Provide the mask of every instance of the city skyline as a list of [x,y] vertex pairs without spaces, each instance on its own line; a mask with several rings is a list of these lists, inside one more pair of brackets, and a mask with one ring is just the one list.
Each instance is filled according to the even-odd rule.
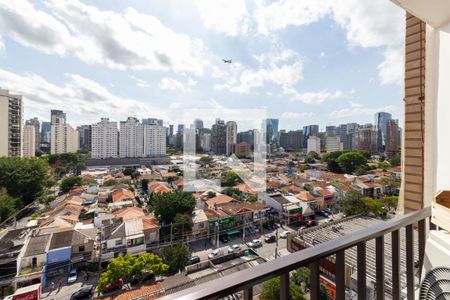
[[[208,3],[209,1],[149,3],[145,5],[139,1],[123,1],[113,4],[96,1],[89,4],[78,1],[70,3],[57,1],[33,2],[22,0],[14,3],[4,2],[0,11],[4,31],[0,31],[0,79],[3,88],[24,96],[24,101],[28,104],[24,112],[25,120],[36,116],[43,121],[49,121],[49,109],[66,109],[69,104],[72,112],[67,121],[74,126],[93,123],[103,116],[118,121],[127,117],[170,119],[176,125],[181,109],[194,107],[209,108],[266,108],[271,113],[267,117],[280,119],[279,128],[294,129],[314,122],[322,127],[331,124],[354,122],[361,123],[378,111],[390,112],[402,125],[402,88],[401,84],[403,35],[402,10],[387,1],[360,2],[350,1],[337,5],[327,1],[318,4],[308,1],[297,3],[290,12],[290,0],[272,3],[231,1]],[[45,43],[37,41],[29,33],[38,30],[46,37]],[[286,17],[281,19],[277,17],[276,11],[286,13]],[[232,64],[224,64],[221,58],[231,58]],[[110,24],[124,24],[118,31]],[[364,26],[357,22],[362,19],[369,23]],[[79,21],[84,14],[86,21]],[[27,22],[31,17],[36,23]],[[163,42],[169,36],[170,43]]]

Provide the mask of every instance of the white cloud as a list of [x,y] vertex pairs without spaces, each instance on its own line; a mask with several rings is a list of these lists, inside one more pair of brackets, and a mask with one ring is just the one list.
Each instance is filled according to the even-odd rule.
[[383,107],[374,108],[370,108],[358,103],[352,103],[352,101],[348,107],[338,110],[332,111],[329,115],[330,117],[335,118],[344,118],[362,116],[373,116],[375,113],[380,111],[393,112],[397,110],[397,106],[390,105]]
[[258,31],[263,34],[267,34],[273,31],[283,29],[290,25],[300,26],[301,25],[306,25],[319,20],[329,12],[329,0],[304,0],[300,1],[296,0],[280,0],[282,1],[274,2],[267,6],[259,5],[254,14],[254,16],[258,24]]
[[230,36],[234,36],[247,33],[250,21],[245,1],[239,0],[196,0],[194,2],[202,18],[206,28],[215,30],[226,34]]
[[165,116],[161,111],[149,104],[145,104],[137,100],[119,96],[111,93],[108,89],[96,82],[76,74],[67,74],[65,84],[61,86],[56,85],[37,75],[29,73],[21,74],[13,73],[0,68],[0,81],[3,87],[7,87],[11,92],[20,94],[24,96],[24,104],[26,117],[32,117],[36,116],[44,120],[49,120],[49,113],[51,109],[58,109],[67,110],[70,104],[70,112],[68,116],[69,122],[74,125],[97,122],[101,116],[107,116],[114,120],[121,120],[127,116],[135,116],[141,118],[147,116],[156,116],[162,118]]
[[113,69],[142,69],[172,71],[180,73],[187,72],[202,75],[209,56],[201,40],[193,39],[186,35],[177,33],[165,26],[154,16],[137,12],[134,8],[128,8],[123,12],[104,11],[76,0],[71,1],[57,0],[49,0],[45,2],[49,9],[50,14],[38,9],[25,0],[0,0],[0,36],[6,36],[25,46],[33,48],[48,54],[56,54],[61,56],[70,55],[77,57],[83,61],[89,63],[101,64]]
[[283,119],[290,119],[307,118],[311,118],[315,116],[316,115],[312,112],[304,112],[300,113],[294,112],[285,112],[281,114],[280,118]]
[[167,78],[162,78],[159,84],[159,88],[162,90],[179,90],[183,91],[185,90],[185,86],[179,81],[175,79],[165,77]]
[[130,79],[131,77],[136,83],[139,87],[144,88],[150,87],[150,83],[142,79],[132,75],[130,75]]
[[360,47],[364,48],[375,47],[384,47],[384,61],[378,66],[379,74],[379,80],[381,84],[401,83],[404,34],[404,11],[390,1],[382,0],[363,1],[357,0],[334,1],[324,0],[281,0],[267,5],[259,4],[255,12],[255,18],[258,24],[258,31],[263,34],[268,34],[275,31],[283,29],[290,25],[299,26],[306,25],[318,21],[328,15],[346,31],[346,37],[350,47]]
[[240,93],[249,93],[254,87],[262,87],[265,82],[272,82],[281,87],[290,87],[303,78],[302,72],[303,70],[303,60],[299,60],[292,64],[286,64],[279,66],[272,65],[271,67],[262,68],[255,70],[245,69],[240,75],[238,84],[233,86],[233,83],[224,86],[230,88],[230,91]]
[[284,94],[290,96],[290,102],[302,102],[306,104],[320,104],[324,102],[329,100],[338,99],[344,97],[344,93],[339,90],[333,91],[335,92],[330,92],[326,89],[315,92],[307,92],[301,93],[293,88],[284,88]]

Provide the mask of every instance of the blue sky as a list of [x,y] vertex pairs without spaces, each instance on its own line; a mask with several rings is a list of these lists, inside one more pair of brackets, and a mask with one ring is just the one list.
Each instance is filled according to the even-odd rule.
[[[402,118],[402,92],[404,12],[388,0],[361,1],[357,0],[292,0],[270,1],[259,0],[125,1],[78,1],[48,0],[44,1],[0,0],[0,87],[24,95],[25,117],[38,117],[43,120],[49,120],[50,109],[62,109],[68,113],[68,122],[74,125],[94,123],[105,116],[117,121],[124,120],[129,116],[163,118],[167,123],[176,124],[181,121],[182,109],[201,108],[215,108],[218,113],[227,108],[267,108],[267,117],[280,118],[280,128],[297,129],[309,124],[332,125],[349,122],[372,123],[374,112],[387,110],[396,118]],[[222,58],[233,59],[233,64],[223,64]]]

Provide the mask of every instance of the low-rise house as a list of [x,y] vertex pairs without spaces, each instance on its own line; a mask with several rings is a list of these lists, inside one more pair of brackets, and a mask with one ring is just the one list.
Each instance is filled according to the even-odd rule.
[[18,266],[17,262],[17,258],[25,242],[26,236],[30,233],[30,229],[26,228],[20,228],[22,229],[9,230],[5,230],[2,234],[0,241],[0,268],[1,272],[0,281],[0,297],[5,297],[8,290],[13,287],[14,279],[17,274]]
[[376,183],[371,180],[366,180],[362,181],[358,179],[356,179],[354,183],[351,186],[352,189],[360,193],[365,197],[370,197],[376,199],[380,197],[381,195],[382,190],[382,186],[380,184]]
[[101,253],[101,260],[104,261],[110,260],[110,259],[126,253],[126,243],[125,224],[121,218],[116,218],[112,219],[103,220],[102,223],[103,223],[101,235],[102,240]]
[[206,203],[206,207],[210,209],[214,209],[216,206],[217,205],[225,203],[230,203],[228,202],[236,201],[235,199],[227,195],[223,194],[222,195],[218,195],[205,201]]
[[17,273],[15,283],[16,288],[26,285],[37,283],[41,283],[43,279],[43,270],[47,260],[48,247],[51,236],[51,234],[44,234],[46,235],[28,236],[20,253],[17,258]]
[[192,237],[195,238],[203,236],[206,236],[208,233],[208,218],[206,215],[204,210],[200,209],[195,209],[192,214],[192,220],[193,224],[192,229]]
[[154,193],[168,193],[174,191],[163,182],[157,181],[151,181],[148,185],[148,192],[149,194]]
[[134,193],[127,189],[121,188],[114,190],[111,194],[111,199],[113,203],[120,202],[129,201],[133,201],[135,197]]

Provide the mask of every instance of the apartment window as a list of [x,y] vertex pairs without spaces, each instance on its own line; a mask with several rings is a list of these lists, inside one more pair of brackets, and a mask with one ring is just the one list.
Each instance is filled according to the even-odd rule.
[[115,246],[119,246],[122,245],[122,240],[116,240],[115,242]]
[[32,259],[32,268],[38,267],[37,266],[37,259],[38,258],[34,257]]
[[85,250],[85,246],[83,245],[81,246],[79,246],[79,252],[84,252]]

